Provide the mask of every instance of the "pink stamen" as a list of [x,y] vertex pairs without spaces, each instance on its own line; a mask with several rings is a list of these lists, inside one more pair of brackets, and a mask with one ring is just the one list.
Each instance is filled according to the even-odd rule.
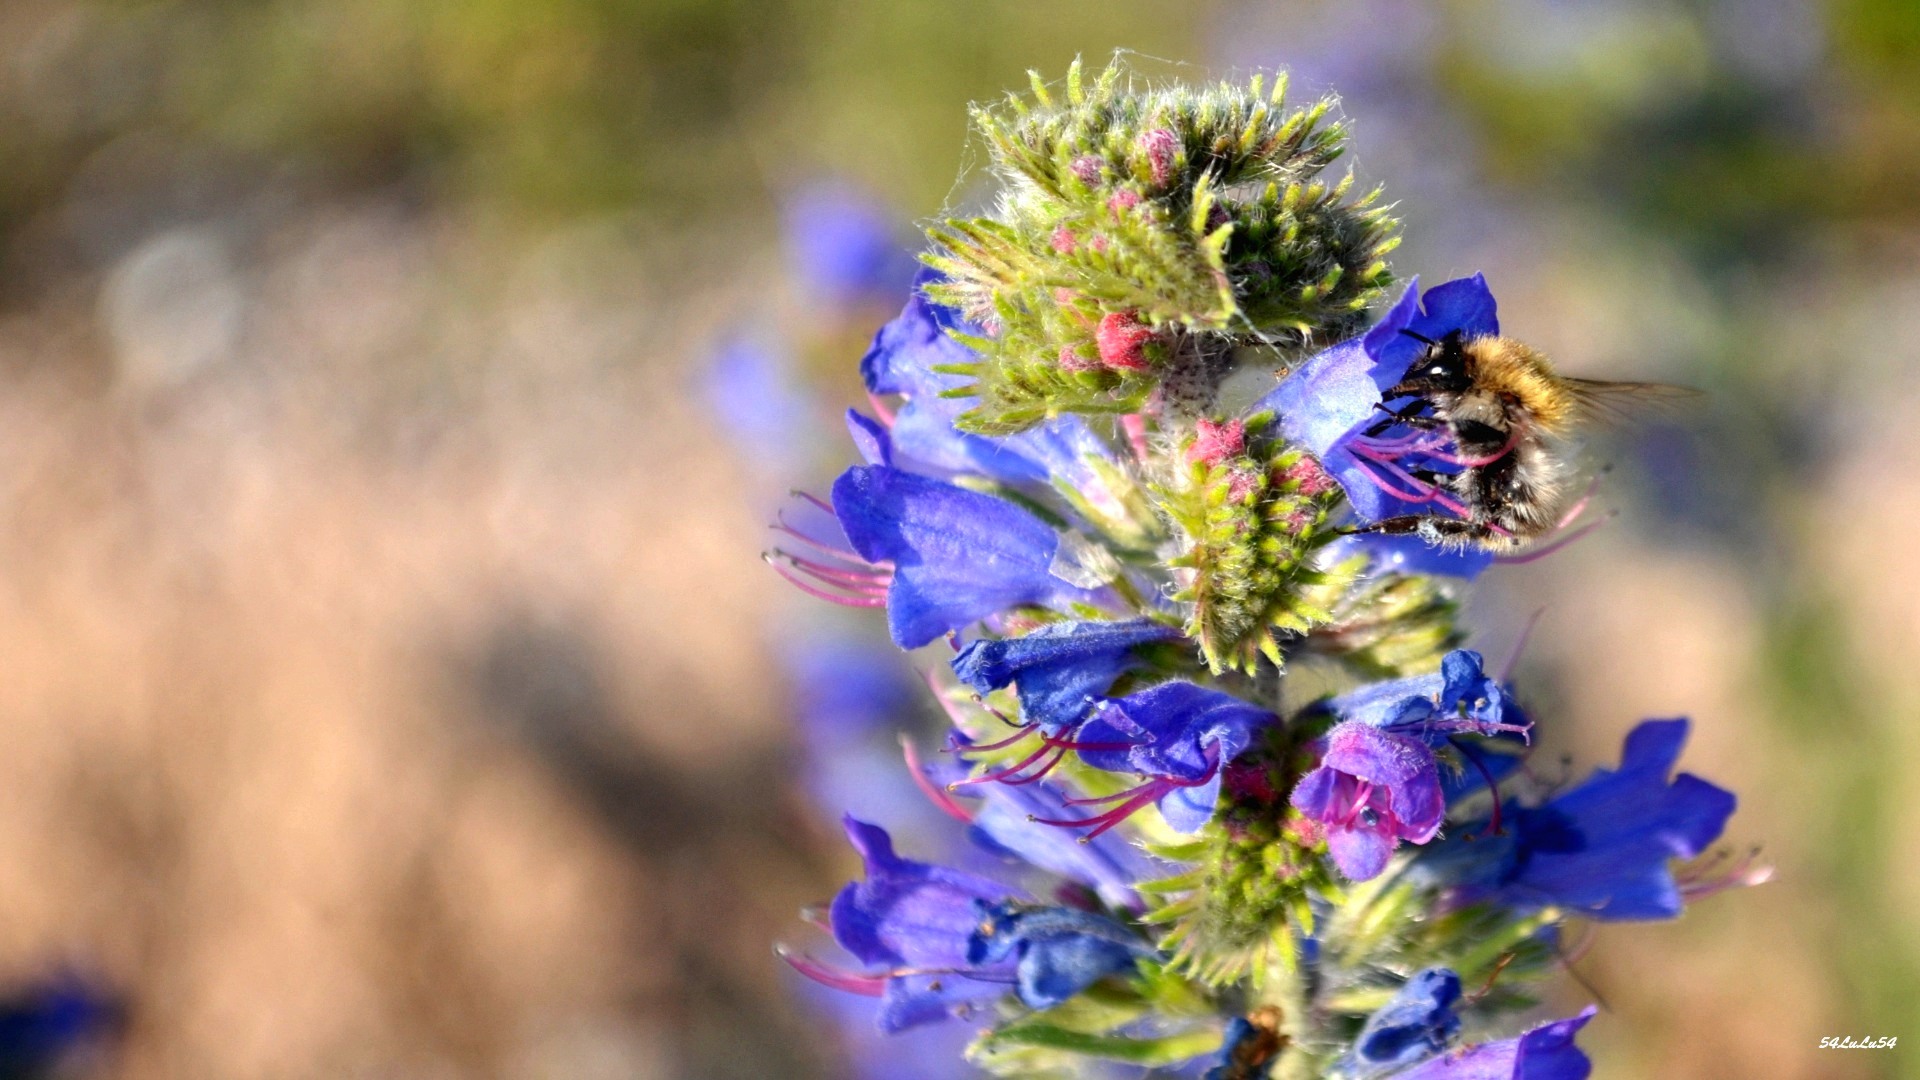
[[[1423,503],[1435,501],[1439,494],[1439,489],[1431,483],[1418,479],[1395,464],[1386,456],[1355,447],[1354,452],[1357,458],[1369,468],[1363,470],[1374,483],[1389,494],[1408,502]],[[1414,488],[1415,493],[1409,494],[1393,486],[1373,471],[1376,467],[1392,473],[1396,478],[1404,480]]]
[[1080,838],[1082,842],[1087,842],[1114,827],[1164,793],[1153,783],[1129,793],[1132,797],[1114,808],[1093,817],[1082,819],[1053,819],[1030,816],[1029,820],[1042,824],[1065,827],[1094,826],[1092,830]]
[[914,745],[904,734],[900,740],[905,761],[914,784],[936,807],[960,822],[971,824],[975,815],[956,801],[947,790],[932,783],[927,775]]
[[1597,493],[1602,476],[1596,475],[1589,482],[1588,486],[1579,499],[1574,502],[1556,525],[1556,529],[1563,529],[1572,524],[1583,512]]
[[1411,447],[1433,445],[1440,445],[1445,441],[1435,437],[1433,432],[1414,430],[1401,435],[1392,437],[1374,436],[1359,436],[1352,440],[1352,445],[1358,447],[1362,446],[1382,452],[1401,450]]
[[1037,770],[1029,775],[1013,779],[1002,778],[1000,782],[1004,783],[1010,786],[1023,786],[1037,782],[1049,774],[1065,760],[1068,752],[1064,750],[1060,750]]
[[[1004,780],[1021,772],[1056,750],[1043,740],[1039,748],[1034,751],[1015,765],[949,784],[949,790],[996,781]],[[1060,751],[1060,755],[1064,757],[1065,751]]]
[[1158,777],[1127,791],[1105,797],[1063,800],[1068,805],[1093,805],[1121,800],[1118,805],[1095,816],[1083,819],[1048,819],[1030,815],[1028,819],[1037,823],[1067,827],[1089,825],[1096,826],[1080,838],[1081,842],[1087,842],[1122,822],[1143,807],[1178,789],[1203,786],[1212,780],[1220,768],[1215,759],[1201,777],[1191,780],[1168,777]]
[[804,500],[838,520],[837,512],[832,505],[807,491],[795,489],[790,494]]
[[[1465,520],[1470,517],[1466,506],[1431,483],[1420,480],[1394,462],[1383,457],[1362,452],[1356,447],[1355,454],[1364,462],[1387,470],[1397,478],[1426,491],[1426,495],[1414,496],[1399,496],[1410,502],[1435,503]],[[1400,495],[1396,490],[1374,477],[1376,483],[1391,494]],[[1504,529],[1488,525],[1496,531],[1509,535]]]
[[1577,542],[1600,528],[1604,527],[1610,519],[1602,519],[1590,523],[1552,542],[1520,555],[1504,556],[1496,556],[1495,561],[1505,565],[1524,565],[1549,556]]
[[929,670],[920,672],[936,702],[956,727],[962,726],[967,718],[962,714],[957,706],[941,688],[933,672]]
[[873,608],[884,607],[887,603],[884,595],[845,596],[829,592],[814,585],[797,576],[780,563],[769,559],[770,564],[782,577],[805,593],[816,598],[844,606]]
[[803,558],[783,551],[776,554],[795,569],[825,583],[852,589],[867,591],[882,590],[892,582],[892,571],[868,570],[840,566],[814,559]]
[[1517,444],[1518,434],[1517,428],[1509,436],[1505,444],[1490,455],[1482,457],[1463,457],[1453,454],[1432,450],[1420,451],[1426,456],[1442,462],[1470,468],[1482,467],[1497,461],[1509,454]]
[[1084,742],[1053,736],[1046,736],[1047,740],[1051,746],[1077,751],[1123,751],[1132,749],[1138,744],[1130,742]]
[[1350,801],[1344,811],[1339,816],[1337,823],[1343,828],[1348,828],[1368,806],[1372,794],[1375,788],[1371,782],[1355,778],[1357,785]]
[[884,993],[887,976],[849,972],[830,967],[802,953],[795,952],[784,946],[776,946],[776,954],[800,974],[816,982],[831,988],[870,997],[879,997]]
[[1365,466],[1360,471],[1361,475],[1387,494],[1403,501],[1415,503],[1431,502],[1434,494],[1410,494],[1395,487],[1369,467],[1374,464],[1372,459],[1355,452]]
[[880,422],[889,428],[893,427],[896,421],[896,413],[890,406],[885,403],[879,395],[869,391],[867,395],[870,406]]
[[1486,836],[1497,836],[1504,835],[1501,804],[1501,795],[1496,781],[1489,768],[1480,759],[1478,754],[1466,746],[1456,743],[1456,747],[1481,775],[1491,792],[1493,799],[1489,827]]
[[1015,725],[1019,730],[1012,736],[992,743],[980,744],[957,745],[953,748],[963,753],[983,753],[1003,749],[1020,741],[1036,731],[1036,725],[1027,724],[1025,725]]
[[830,905],[822,903],[806,904],[799,912],[802,922],[831,935]]
[[1579,938],[1571,947],[1560,954],[1559,959],[1564,965],[1571,965],[1584,958],[1598,938],[1598,925],[1593,923],[1585,923]]
[[1682,874],[1677,884],[1683,900],[1691,903],[1737,887],[1755,886],[1771,880],[1775,869],[1771,864],[1757,864],[1759,849],[1754,849],[1727,870],[1720,869],[1729,860],[1725,852],[1718,853],[1708,861]]
[[1017,722],[998,709],[987,702],[984,696],[976,694],[974,698],[975,703],[1006,725],[1010,727],[1025,729],[1031,727],[1030,723]]
[[782,517],[777,517],[777,523],[768,527],[774,531],[779,532],[803,543],[825,554],[835,557],[865,563],[857,554],[849,548],[838,546],[802,532],[792,526]]

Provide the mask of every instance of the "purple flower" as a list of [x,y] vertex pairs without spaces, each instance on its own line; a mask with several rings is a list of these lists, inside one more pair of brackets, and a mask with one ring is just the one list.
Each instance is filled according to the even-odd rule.
[[865,880],[848,884],[831,903],[828,920],[835,940],[862,963],[881,970],[871,974],[843,972],[802,957],[788,956],[789,963],[808,977],[837,988],[881,997],[881,1030],[895,1031],[938,1020],[1013,991],[1032,1009],[1050,1008],[1105,976],[1131,969],[1136,957],[1150,954],[1145,944],[1119,924],[1094,914],[1031,904],[1018,890],[966,872],[900,858],[885,830],[849,817],[845,822],[850,841],[865,859]]
[[1395,1075],[1394,1080],[1585,1080],[1591,1073],[1591,1061],[1575,1044],[1575,1036],[1597,1012],[1591,1005],[1576,1016],[1545,1024],[1517,1038],[1467,1047],[1428,1061]]
[[884,584],[891,636],[902,648],[915,648],[986,617],[1022,605],[1094,604],[1099,594],[1071,586],[1050,572],[1059,541],[1054,531],[1028,511],[1005,500],[885,466],[851,467],[832,486],[832,507],[853,553],[874,569],[857,602],[870,603]]
[[[1343,487],[1359,521],[1367,524],[1402,515],[1432,515],[1439,509],[1461,514],[1458,504],[1410,474],[1406,462],[1427,466],[1443,448],[1423,440],[1367,435],[1384,416],[1378,409],[1385,391],[1397,385],[1424,347],[1404,330],[1436,341],[1455,331],[1469,338],[1499,334],[1495,300],[1480,275],[1441,284],[1421,295],[1415,278],[1401,298],[1367,333],[1336,345],[1308,360],[1255,407],[1276,411],[1287,438],[1308,448]],[[1356,542],[1404,569],[1472,578],[1492,561],[1483,550],[1444,551],[1414,539],[1359,537]]]
[[1247,748],[1256,732],[1276,718],[1270,713],[1225,693],[1178,680],[1102,703],[1077,736],[1081,759],[1093,767],[1114,772],[1131,772],[1147,778],[1141,785],[1109,797],[1069,801],[1074,805],[1112,804],[1107,810],[1085,819],[1038,819],[1050,824],[1095,826],[1088,836],[1098,836],[1148,804],[1155,803],[1171,828],[1187,833],[1196,832],[1211,819],[1219,794],[1222,768]]
[[1423,845],[1435,837],[1444,818],[1447,796],[1433,751],[1448,736],[1461,733],[1489,735],[1523,732],[1529,727],[1499,682],[1485,674],[1479,653],[1457,649],[1443,658],[1440,672],[1371,685],[1332,700],[1327,707],[1342,720],[1325,735],[1321,763],[1299,781],[1291,797],[1291,804],[1324,827],[1330,856],[1344,876],[1363,882],[1379,875],[1400,840]]
[[847,184],[829,181],[815,183],[801,189],[785,207],[786,247],[800,281],[829,302],[841,308],[888,300],[915,275],[914,258],[896,235],[893,219],[872,196]]
[[916,278],[906,306],[898,317],[879,329],[860,367],[870,395],[902,394],[906,400],[891,421],[892,448],[917,471],[945,474],[972,472],[1009,484],[1047,484],[1057,477],[1083,491],[1099,483],[1085,462],[1088,456],[1111,457],[1111,449],[1077,418],[1062,417],[1015,436],[992,438],[958,432],[953,420],[969,407],[968,400],[944,397],[944,392],[969,384],[969,378],[939,370],[944,365],[975,363],[979,357],[951,334],[981,335],[981,329],[963,320],[955,311],[928,299],[921,288],[942,278],[928,269]]
[[1336,1074],[1348,1080],[1373,1080],[1446,1051],[1462,1025],[1454,1007],[1461,997],[1461,981],[1456,973],[1446,968],[1432,968],[1419,972],[1405,982],[1390,1002],[1370,1015],[1348,1053],[1336,1065]]
[[1433,750],[1418,739],[1358,721],[1344,721],[1329,731],[1320,765],[1301,779],[1291,795],[1291,804],[1324,827],[1331,859],[1344,875],[1357,882],[1378,877],[1400,840],[1424,845],[1438,833],[1446,808]]
[[1462,901],[1489,899],[1520,908],[1558,907],[1600,921],[1655,920],[1679,916],[1689,890],[1674,878],[1669,862],[1698,856],[1719,837],[1736,805],[1735,795],[1687,773],[1671,776],[1688,732],[1686,719],[1643,721],[1627,737],[1619,770],[1597,769],[1589,780],[1535,808],[1508,808],[1509,827],[1503,836],[1436,847],[1415,864],[1417,879],[1453,888]]
[[1181,639],[1180,629],[1145,619],[1122,622],[1080,622],[1051,624],[1020,637],[996,640],[979,639],[967,645],[951,663],[960,680],[983,694],[1014,684],[1022,706],[1023,718],[1051,733],[1073,728],[1086,716],[1096,695],[1104,695],[1120,675],[1141,665],[1135,650],[1140,645]]

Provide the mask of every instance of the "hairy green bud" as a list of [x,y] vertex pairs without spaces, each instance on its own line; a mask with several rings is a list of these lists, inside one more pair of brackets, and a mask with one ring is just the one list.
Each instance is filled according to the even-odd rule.
[[1229,669],[1253,671],[1262,657],[1281,664],[1281,634],[1300,634],[1332,616],[1310,591],[1328,582],[1328,575],[1311,566],[1312,553],[1337,534],[1327,526],[1329,515],[1339,504],[1339,488],[1309,454],[1268,435],[1270,416],[1257,416],[1245,422],[1200,422],[1180,457],[1183,464],[1172,481],[1154,489],[1162,509],[1183,539],[1184,550],[1168,562],[1184,585],[1174,597],[1190,605],[1187,628],[1215,675]]
[[929,232],[937,251],[926,259],[949,279],[928,291],[987,330],[965,340],[981,358],[953,369],[976,380],[953,394],[979,399],[958,424],[976,433],[1008,435],[1063,412],[1137,412],[1156,388],[1173,387],[1164,404],[1195,415],[1205,411],[1236,347],[1258,343],[1287,351],[1347,334],[1392,278],[1384,257],[1396,243],[1394,222],[1372,192],[1355,195],[1351,175],[1329,183],[1320,175],[1339,156],[1346,129],[1326,121],[1333,99],[1288,111],[1283,77],[1267,94],[1264,78],[1208,89],[1123,87],[1123,69],[1110,65],[1087,87],[1076,61],[1060,99],[1036,76],[1032,100],[1016,96],[973,112],[1003,190],[995,215],[944,221]]

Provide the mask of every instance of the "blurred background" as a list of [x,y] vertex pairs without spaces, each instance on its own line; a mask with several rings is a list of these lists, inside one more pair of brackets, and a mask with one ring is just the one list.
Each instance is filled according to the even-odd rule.
[[1175,6],[1143,0],[6,0],[0,14],[0,1076],[168,1078],[944,1078],[960,1027],[875,1045],[863,1002],[810,992],[769,950],[855,870],[833,823],[844,805],[899,826],[905,851],[932,855],[955,838],[899,788],[891,732],[926,706],[866,620],[840,621],[786,588],[756,559],[780,496],[852,460],[837,423],[868,335],[900,306],[918,221],[981,193],[963,106],[1126,47],[1143,74],[1197,79],[1285,65],[1300,93],[1340,90],[1357,131],[1350,163],[1399,202],[1408,237],[1396,266],[1431,283],[1484,269],[1507,326],[1585,376],[1674,380],[1711,390],[1708,406],[1609,438],[1611,527],[1559,556],[1485,578],[1469,610],[1478,648],[1501,655],[1539,609],[1520,684],[1577,769],[1616,759],[1620,735],[1641,716],[1693,715],[1688,767],[1742,794],[1730,839],[1763,846],[1777,881],[1707,901],[1678,924],[1606,930],[1578,969],[1608,1007],[1590,1031],[1601,1077],[1920,1077],[1915,1051],[1818,1051],[1821,1036],[1897,1036],[1920,1045],[1920,680],[1920,361],[1920,9],[1910,0],[1211,0]]

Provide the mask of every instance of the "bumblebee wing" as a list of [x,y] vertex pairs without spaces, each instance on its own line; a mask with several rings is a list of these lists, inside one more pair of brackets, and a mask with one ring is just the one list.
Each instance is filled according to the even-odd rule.
[[1595,380],[1566,377],[1565,383],[1583,419],[1602,424],[1619,424],[1656,414],[1670,414],[1704,396],[1700,390],[1665,383]]

